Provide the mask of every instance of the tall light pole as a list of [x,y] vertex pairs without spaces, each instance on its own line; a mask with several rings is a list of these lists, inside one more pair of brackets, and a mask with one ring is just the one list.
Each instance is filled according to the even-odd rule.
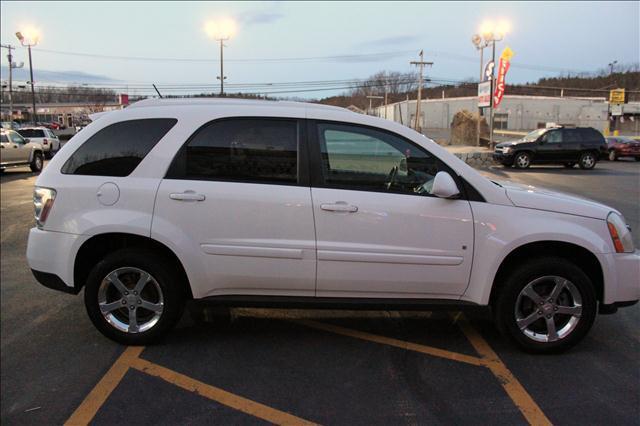
[[490,111],[490,136],[489,147],[493,148],[494,107],[495,74],[495,46],[496,42],[503,40],[509,28],[509,24],[503,21],[496,25],[491,22],[485,22],[482,26],[480,32],[482,38],[487,45],[491,45],[492,49],[492,62],[494,65],[491,69],[491,86]]
[[211,21],[210,21],[205,24],[205,32],[212,38],[219,42],[220,46],[220,75],[216,78],[220,80],[220,96],[224,96],[224,81],[226,77],[224,74],[224,60],[223,56],[224,46],[224,42],[230,39],[235,33],[237,27],[234,20],[227,18]]
[[615,60],[608,64],[608,65],[610,68],[610,75],[614,74],[613,73],[614,66],[619,62],[616,60]]
[[32,121],[35,126],[37,122],[37,116],[35,100],[35,95],[34,82],[32,60],[32,55],[31,50],[32,46],[37,46],[39,39],[39,35],[38,31],[32,28],[25,30],[24,36],[20,31],[16,32],[16,36],[20,42],[22,46],[28,48],[29,63],[30,73],[30,81],[32,97],[32,113],[33,111]]
[[[482,83],[483,79],[484,64],[483,61],[483,50],[490,44],[485,40],[483,40],[481,36],[476,33],[472,38],[472,42],[480,53],[480,63],[479,84]],[[481,134],[481,126],[480,121],[482,114],[482,107],[478,107],[477,133],[477,138],[476,145],[480,147]]]

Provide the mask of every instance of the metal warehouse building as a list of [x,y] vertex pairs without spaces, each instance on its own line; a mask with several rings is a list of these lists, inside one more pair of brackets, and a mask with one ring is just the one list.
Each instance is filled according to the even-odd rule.
[[[631,103],[622,105],[622,111],[613,112],[623,114],[612,117],[608,102],[603,98],[582,98],[505,95],[499,108],[495,109],[494,128],[502,130],[529,130],[543,127],[549,122],[560,124],[593,127],[601,131],[613,126],[612,120],[616,120],[615,128],[626,134],[640,134],[640,103]],[[446,129],[450,127],[454,115],[460,110],[477,111],[477,96],[467,97],[422,100],[421,105],[421,128],[426,129]],[[409,100],[374,108],[371,114],[407,125],[415,123],[416,100]]]

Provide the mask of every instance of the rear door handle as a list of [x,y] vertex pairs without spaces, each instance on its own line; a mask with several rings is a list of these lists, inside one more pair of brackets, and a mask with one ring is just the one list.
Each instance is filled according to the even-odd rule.
[[321,204],[320,208],[325,211],[338,212],[358,212],[358,207],[347,203],[343,201],[339,201],[332,204]]
[[206,198],[204,194],[198,194],[194,191],[188,190],[181,193],[173,193],[169,194],[169,198],[173,200],[182,201],[204,201]]

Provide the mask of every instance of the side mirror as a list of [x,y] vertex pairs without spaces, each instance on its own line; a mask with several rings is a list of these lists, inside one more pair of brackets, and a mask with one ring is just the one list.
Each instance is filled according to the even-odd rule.
[[25,144],[31,143],[30,142],[30,138],[24,138],[24,140]]
[[441,171],[435,175],[431,193],[436,196],[440,198],[447,198],[445,199],[456,198],[460,194],[459,190],[453,178],[447,172]]

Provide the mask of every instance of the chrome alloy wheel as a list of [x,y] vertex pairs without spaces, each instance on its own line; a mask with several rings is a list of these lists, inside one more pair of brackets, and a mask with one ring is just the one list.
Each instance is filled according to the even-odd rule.
[[582,297],[576,286],[570,281],[558,276],[543,276],[528,283],[521,291],[518,296],[515,307],[515,315],[517,326],[526,337],[538,342],[552,342],[560,340],[566,337],[575,329],[579,322],[582,314]]
[[527,168],[530,164],[530,160],[529,156],[525,153],[522,153],[517,156],[515,160],[516,164],[519,168]]
[[584,168],[590,168],[594,166],[595,164],[595,158],[593,154],[588,153],[583,155],[581,159],[581,162]]
[[132,267],[121,267],[111,272],[102,280],[98,292],[98,302],[100,311],[107,322],[119,331],[127,333],[137,333],[144,332],[154,327],[162,315],[164,307],[164,300],[161,288],[156,280],[148,273],[138,268]]

